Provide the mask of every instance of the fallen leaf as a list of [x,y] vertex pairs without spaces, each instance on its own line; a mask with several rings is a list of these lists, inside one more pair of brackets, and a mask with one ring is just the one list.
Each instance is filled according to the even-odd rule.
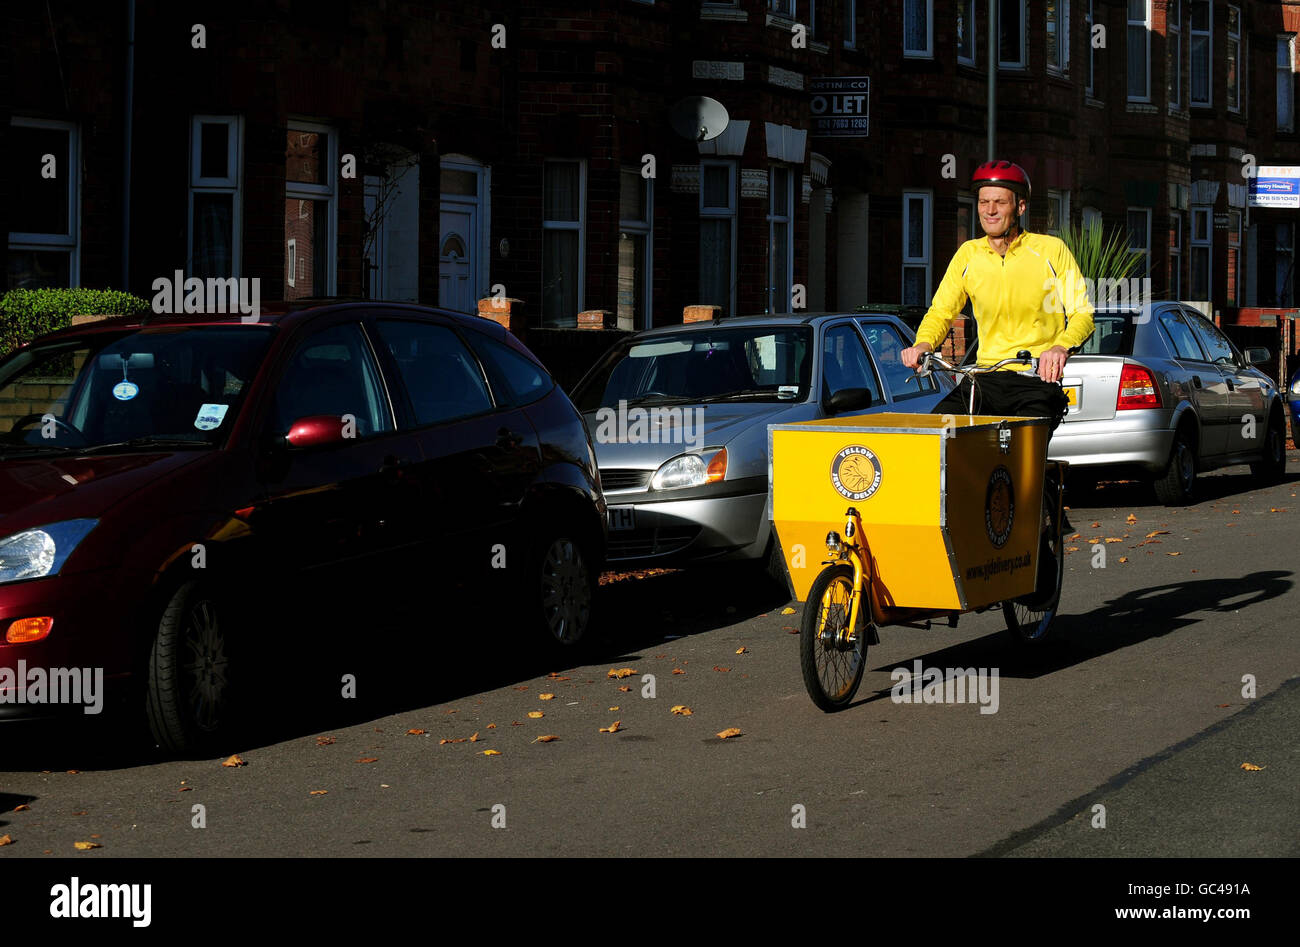
[[614,733],[620,730],[621,721],[615,721],[609,728],[600,728],[600,732],[605,733]]
[[1076,533],[1067,538],[1071,541],[1077,540],[1081,537],[1081,533],[1076,532]]
[[1266,767],[1256,765],[1245,761],[1240,768],[1247,771],[1260,771]]
[[544,713],[540,711],[532,711],[527,713],[529,718],[535,719],[539,719],[543,717]]
[[423,729],[408,729],[407,735],[422,735],[427,732]]
[[717,733],[716,736],[720,739],[727,739],[737,737],[743,734],[739,728],[732,727]]
[[538,699],[544,701],[551,700],[555,697],[554,693],[543,693],[538,695]]
[[464,742],[468,742],[466,738],[455,738],[453,739],[442,739],[439,741],[439,745],[450,744],[455,744]]
[[1090,524],[1090,528],[1100,528],[1102,523],[1098,522],[1092,522],[1094,523]]
[[1287,510],[1283,508],[1270,508],[1270,513],[1286,512]]
[[486,728],[489,729],[494,729],[498,726],[494,723],[489,723]]
[[1112,537],[1105,538],[1105,543],[1107,544],[1120,543],[1124,541],[1120,538]]
[[537,737],[533,742],[536,743],[547,743],[555,741],[559,739],[558,736],[549,734]]
[[328,793],[328,790],[313,790],[308,792],[311,795],[323,795]]
[[179,792],[192,791],[192,788],[183,786],[184,787],[180,787],[177,791]]
[[74,844],[75,849],[79,851],[86,851],[103,847],[101,844],[89,841],[76,841]]
[[609,712],[615,712],[620,710],[620,706],[615,705],[617,706],[612,706],[609,708]]
[[520,686],[515,686],[514,689],[520,691],[525,691],[529,689],[529,686],[525,685]]
[[11,811],[19,812],[17,811],[25,811],[30,809],[30,806],[26,804],[21,804],[17,806]]
[[747,648],[743,646],[736,650],[735,654],[742,654],[747,653]]
[[1182,552],[1170,552],[1166,554],[1171,557],[1180,556]]
[[792,607],[787,607],[782,609],[781,614],[786,615],[794,614],[797,610]]
[[1159,530],[1154,530],[1146,534],[1146,538],[1150,539],[1151,538],[1156,536],[1165,534],[1169,534],[1170,531],[1166,530],[1161,530],[1157,529]]
[[1070,546],[1066,547],[1066,552],[1078,552],[1080,547],[1074,546]]
[[671,708],[671,713],[677,715],[692,715],[693,711],[688,706],[682,705],[676,705]]
[[630,686],[621,686],[617,689],[621,692],[630,692],[631,688]]
[[1223,704],[1221,705],[1215,705],[1219,708],[1226,708],[1232,705],[1228,704]]
[[336,741],[336,738],[332,736],[318,736],[316,739],[316,745],[321,746],[333,745]]
[[792,634],[796,635],[800,633],[799,629],[793,626],[789,626],[784,629],[788,634]]
[[80,816],[87,815],[89,811],[84,810],[72,813],[73,816]]
[[479,741],[479,735],[477,731],[472,734],[473,735],[469,738],[469,742],[474,743]]
[[512,721],[512,726],[521,726],[524,725],[520,722],[516,721]]
[[1238,515],[1242,512],[1239,509],[1235,509],[1231,511],[1233,515]]
[[1130,513],[1126,518],[1126,523],[1133,524],[1138,522],[1137,518],[1134,514]]
[[680,668],[674,668],[672,671],[673,674],[676,675],[684,674],[686,672]]
[[727,667],[715,665],[712,669],[718,672],[729,672],[731,667]]
[[364,758],[359,758],[354,762],[365,764],[372,763],[378,761],[378,758],[370,757],[362,757]]
[[482,754],[486,756],[497,755],[501,755],[499,750],[489,749],[482,751]]
[[454,714],[458,712],[458,710],[453,709],[445,712],[447,715]]
[[222,767],[237,767],[247,765],[246,761],[245,761],[237,755],[232,755],[222,763]]
[[550,675],[550,679],[557,681],[566,681],[571,679],[566,676],[558,676],[553,673]]
[[611,669],[607,672],[607,678],[621,679],[635,674],[636,673],[635,669],[624,667],[625,668]]
[[78,770],[73,769],[71,770],[65,771],[70,775],[74,775],[79,774]]
[[1119,562],[1121,563],[1125,563],[1129,561],[1128,557],[1120,557]]
[[10,835],[6,834],[0,837],[0,846],[3,846],[13,844],[13,841]]

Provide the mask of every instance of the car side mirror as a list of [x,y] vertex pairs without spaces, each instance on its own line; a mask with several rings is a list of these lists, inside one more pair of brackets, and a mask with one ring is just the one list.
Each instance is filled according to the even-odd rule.
[[838,390],[825,401],[825,409],[832,414],[837,414],[855,410],[864,410],[871,407],[873,399],[871,390],[866,388],[847,388]]
[[1244,356],[1244,360],[1247,365],[1258,365],[1266,363],[1270,360],[1271,354],[1269,349],[1265,347],[1254,347],[1245,349]]
[[338,415],[315,415],[301,418],[293,423],[284,438],[284,443],[290,448],[309,448],[338,443],[344,440],[344,422]]

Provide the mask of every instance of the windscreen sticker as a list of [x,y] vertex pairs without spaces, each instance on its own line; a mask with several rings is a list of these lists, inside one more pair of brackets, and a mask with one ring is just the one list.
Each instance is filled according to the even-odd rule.
[[139,386],[125,379],[115,385],[112,391],[115,398],[122,401],[129,401],[136,397],[139,392]]
[[223,404],[202,404],[194,423],[195,427],[200,430],[212,430],[220,426],[230,406]]

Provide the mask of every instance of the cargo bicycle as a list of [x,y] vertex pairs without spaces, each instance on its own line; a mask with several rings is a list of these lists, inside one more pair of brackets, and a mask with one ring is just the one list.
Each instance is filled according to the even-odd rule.
[[[954,628],[961,614],[1001,608],[1010,637],[1023,646],[1046,639],[1059,604],[1064,558],[1063,487],[1067,463],[1045,458],[1051,423],[1047,418],[884,413],[771,426],[769,430],[769,501],[795,599],[806,603],[800,630],[800,660],[804,683],[815,705],[828,712],[848,706],[862,681],[868,644],[878,644],[880,626],[929,628],[932,621],[945,619]],[[956,367],[936,353],[925,353],[917,370],[921,376],[936,369],[972,376],[972,413],[978,375],[1014,364],[1037,365],[1023,352],[988,367]],[[829,558],[811,560],[810,550],[825,549]],[[844,517],[843,533],[825,527]]]

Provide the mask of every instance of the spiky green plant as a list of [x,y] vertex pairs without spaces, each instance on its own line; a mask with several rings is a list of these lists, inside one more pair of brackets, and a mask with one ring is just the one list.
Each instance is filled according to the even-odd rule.
[[1120,280],[1136,275],[1144,262],[1142,256],[1130,252],[1126,233],[1119,229],[1112,230],[1107,236],[1099,224],[1081,225],[1077,227],[1069,227],[1060,235],[1078,264],[1083,277],[1094,282],[1101,279]]

